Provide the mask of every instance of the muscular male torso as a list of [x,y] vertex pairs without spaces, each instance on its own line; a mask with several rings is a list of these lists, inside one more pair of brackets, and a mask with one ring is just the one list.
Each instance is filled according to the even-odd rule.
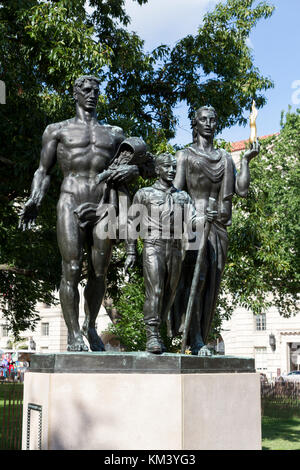
[[107,125],[101,125],[93,118],[88,124],[74,117],[73,119],[50,125],[48,129],[52,136],[57,142],[57,161],[62,171],[64,177],[61,188],[61,198],[66,194],[71,194],[74,199],[74,203],[77,205],[87,202],[95,203],[99,202],[103,193],[103,184],[97,185],[95,181],[96,175],[102,172],[109,164],[115,154],[119,145],[124,139],[124,135],[121,128]]
[[107,168],[124,138],[122,129],[112,126],[99,124],[95,118],[85,121],[75,118],[48,126],[43,139],[42,161],[46,161],[48,170],[57,161],[63,173],[63,179],[59,201],[57,205],[57,234],[58,244],[62,258],[62,277],[60,289],[60,299],[69,334],[68,345],[68,350],[86,350],[83,342],[78,321],[79,310],[79,296],[77,286],[79,281],[83,256],[83,250],[85,242],[89,253],[88,281],[84,292],[86,316],[82,331],[88,339],[92,350],[100,351],[105,348],[95,329],[95,321],[105,292],[106,276],[112,249],[112,241],[107,238],[103,240],[98,237],[96,229],[86,231],[81,229],[74,211],[81,205],[86,203],[99,204],[104,190],[104,183],[96,184],[96,176]]

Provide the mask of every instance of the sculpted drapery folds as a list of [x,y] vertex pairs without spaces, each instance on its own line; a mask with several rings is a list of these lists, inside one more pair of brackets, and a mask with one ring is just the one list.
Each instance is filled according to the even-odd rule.
[[[177,152],[177,171],[174,183],[175,188],[186,190],[192,199],[199,216],[204,215],[208,209],[209,198],[214,198],[217,202],[217,210],[209,232],[204,258],[201,262],[201,270],[198,285],[193,303],[192,314],[189,329],[189,344],[191,348],[192,354],[210,354],[206,344],[215,311],[222,275],[225,265],[228,246],[228,239],[226,227],[231,224],[232,198],[235,192],[238,196],[246,197],[250,182],[249,161],[259,153],[259,145],[257,141],[252,144],[250,149],[244,154],[239,172],[237,172],[231,156],[222,149],[214,149],[213,140],[217,122],[217,114],[213,107],[208,106],[201,108],[196,112],[194,122],[194,143],[189,147]],[[173,336],[183,331],[187,306],[197,258],[197,250],[187,250],[172,313],[173,327]]]

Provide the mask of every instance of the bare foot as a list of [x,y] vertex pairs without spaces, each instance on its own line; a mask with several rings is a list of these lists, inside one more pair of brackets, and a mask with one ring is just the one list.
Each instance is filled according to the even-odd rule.
[[77,337],[73,337],[73,339],[70,339],[70,335],[68,338],[68,342],[67,351],[76,352],[84,351],[88,351],[89,350],[87,345],[85,344],[83,339],[81,335],[80,336],[78,335]]

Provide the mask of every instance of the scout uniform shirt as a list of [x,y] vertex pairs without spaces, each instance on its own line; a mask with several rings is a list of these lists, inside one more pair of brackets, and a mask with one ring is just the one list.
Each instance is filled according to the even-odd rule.
[[128,237],[127,250],[128,254],[135,254],[136,239],[140,236],[142,239],[150,241],[163,240],[174,240],[181,241],[186,238],[190,239],[192,230],[194,230],[198,223],[204,224],[204,217],[197,217],[197,213],[191,198],[185,191],[176,189],[173,185],[167,188],[157,180],[152,186],[140,189],[135,195],[129,211],[128,222]]

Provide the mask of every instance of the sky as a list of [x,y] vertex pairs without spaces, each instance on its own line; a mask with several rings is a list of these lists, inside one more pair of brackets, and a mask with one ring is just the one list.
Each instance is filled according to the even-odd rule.
[[[290,104],[293,109],[300,108],[300,59],[299,55],[300,43],[300,0],[268,0],[276,7],[272,17],[266,20],[260,20],[250,35],[249,44],[251,46],[255,64],[259,69],[262,75],[271,78],[274,83],[274,88],[266,91],[267,102],[265,106],[259,110],[257,121],[258,136],[268,135],[280,131],[281,111],[287,111]],[[161,44],[172,46],[180,39],[188,34],[195,34],[202,20],[204,14],[215,7],[217,0],[149,0],[148,4],[140,6],[132,0],[126,0],[126,10],[131,18],[131,23],[128,29],[137,32],[141,38],[145,40],[145,49],[149,51]],[[187,107],[183,104],[176,108],[175,113],[179,120],[176,137],[170,142],[185,145],[191,142],[190,122],[187,116]],[[232,126],[217,136],[232,142],[249,138],[249,128],[241,126]],[[244,113],[247,118],[249,113]]]

